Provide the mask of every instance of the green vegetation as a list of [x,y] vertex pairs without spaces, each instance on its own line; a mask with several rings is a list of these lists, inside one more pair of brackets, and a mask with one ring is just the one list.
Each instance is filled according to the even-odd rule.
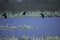
[[11,38],[0,38],[0,40],[60,40],[60,37],[56,36],[57,37],[44,37],[40,38],[36,37],[38,38],[33,37],[31,38],[24,36],[20,38],[14,37],[14,36]]

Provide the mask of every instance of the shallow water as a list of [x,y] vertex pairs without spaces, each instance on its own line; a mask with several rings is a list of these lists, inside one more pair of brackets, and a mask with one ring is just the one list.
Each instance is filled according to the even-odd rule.
[[38,27],[38,29],[28,30],[0,30],[0,37],[6,37],[6,36],[10,37],[15,36],[16,37],[20,37],[24,35],[27,36],[31,37],[30,36],[40,37],[45,36],[60,36],[60,17],[47,17],[43,19],[44,18],[30,18],[26,17],[28,18],[14,18],[2,19],[1,17],[0,21],[0,25],[2,25],[7,26],[5,25],[12,26],[17,26],[17,27],[22,25],[26,25],[36,27]]

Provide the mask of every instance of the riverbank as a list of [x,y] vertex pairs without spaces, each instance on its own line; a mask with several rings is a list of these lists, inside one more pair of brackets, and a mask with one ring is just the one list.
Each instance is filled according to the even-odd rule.
[[43,38],[35,37],[37,38],[33,37],[29,38],[29,37],[24,36],[20,38],[14,37],[14,36],[10,38],[8,38],[10,37],[0,38],[0,40],[60,40],[60,37],[56,36],[57,37],[41,37]]

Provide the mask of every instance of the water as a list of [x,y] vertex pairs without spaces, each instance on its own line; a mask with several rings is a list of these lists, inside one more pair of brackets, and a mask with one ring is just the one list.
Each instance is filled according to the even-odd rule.
[[21,25],[28,25],[29,26],[38,27],[40,29],[27,30],[0,30],[0,37],[7,37],[5,36],[10,37],[15,36],[16,37],[20,37],[24,35],[29,37],[33,36],[37,37],[48,36],[60,36],[60,17],[51,17],[49,18],[47,17],[43,19],[44,18],[30,18],[26,17],[28,18],[12,18],[4,19],[0,19],[0,25],[2,25],[7,26],[5,25],[12,26],[17,26],[17,27]]

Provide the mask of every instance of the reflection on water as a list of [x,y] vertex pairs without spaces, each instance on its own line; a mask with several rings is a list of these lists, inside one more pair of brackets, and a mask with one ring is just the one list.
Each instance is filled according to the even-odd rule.
[[[49,18],[47,17],[43,19],[41,18],[30,18],[26,17],[28,18],[12,18],[4,19],[0,19],[0,25],[7,26],[8,24],[9,28],[15,29],[14,28],[12,28],[16,26],[18,29],[20,26],[21,25],[27,25],[32,26],[32,28],[38,27],[38,29],[30,30],[29,29],[25,30],[19,29],[21,30],[0,30],[0,37],[6,37],[6,36],[10,37],[14,36],[15,37],[22,37],[24,35],[29,37],[33,35],[34,37],[38,37],[49,36],[60,36],[60,17],[51,17]],[[11,27],[12,25],[13,27]],[[30,28],[29,26],[28,28]],[[25,26],[24,27],[25,29]]]
[[6,25],[8,26],[0,26],[0,30],[16,30],[27,29],[38,29],[38,27],[34,27],[25,25],[21,26],[17,27],[19,26],[15,27],[17,26],[10,26]]

